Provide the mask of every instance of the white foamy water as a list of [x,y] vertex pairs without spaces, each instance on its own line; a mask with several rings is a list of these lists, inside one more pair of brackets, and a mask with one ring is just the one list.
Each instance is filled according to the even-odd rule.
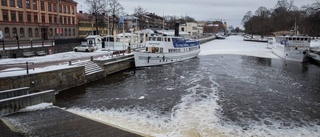
[[[271,116],[267,118],[257,120],[241,119],[249,124],[244,127],[234,122],[224,121],[225,117],[221,114],[222,108],[219,103],[219,97],[217,94],[224,85],[220,85],[214,79],[214,75],[210,75],[211,72],[206,68],[202,68],[201,73],[195,73],[191,78],[188,76],[180,76],[180,79],[185,80],[184,87],[188,87],[184,91],[186,93],[176,105],[172,109],[170,114],[163,114],[159,111],[136,107],[137,108],[105,109],[106,108],[95,109],[87,108],[89,109],[73,108],[67,109],[67,111],[92,119],[129,131],[145,136],[168,137],[207,137],[224,136],[228,137],[249,136],[261,136],[265,137],[286,136],[298,137],[303,136],[314,137],[318,137],[320,132],[320,126],[316,123],[310,123],[300,126],[295,126],[294,122],[288,122],[290,126],[284,126],[282,121]],[[202,45],[200,55],[219,54],[235,54],[271,58],[279,58],[266,48],[266,43],[250,42],[243,42],[241,37],[236,36],[229,37],[225,40],[216,40]],[[232,71],[230,74],[236,78],[253,84],[260,83],[245,74],[237,74],[235,69],[234,76]],[[176,87],[167,87],[163,89],[175,91]],[[292,86],[300,86],[299,83],[292,83]],[[271,89],[268,92],[278,92]],[[209,85],[204,84],[203,81],[206,81]],[[281,73],[279,72],[271,72],[274,73]]]

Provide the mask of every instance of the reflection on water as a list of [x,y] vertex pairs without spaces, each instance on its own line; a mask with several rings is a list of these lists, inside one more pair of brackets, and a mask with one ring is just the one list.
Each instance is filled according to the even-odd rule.
[[[320,68],[314,65],[281,60],[232,55],[210,55],[203,56],[183,62],[162,66],[128,70],[108,77],[93,83],[59,93],[56,105],[67,108],[71,112],[109,122],[123,127],[155,136],[212,136],[216,135],[239,136],[319,136],[320,129],[319,125],[320,121]],[[80,93],[75,95],[76,91]]]

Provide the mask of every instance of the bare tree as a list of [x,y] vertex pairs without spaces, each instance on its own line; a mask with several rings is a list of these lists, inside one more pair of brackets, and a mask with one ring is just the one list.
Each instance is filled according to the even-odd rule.
[[139,28],[146,28],[147,24],[146,19],[145,21],[144,17],[146,14],[147,13],[145,9],[144,9],[140,6],[139,6],[135,8],[134,11],[133,15],[138,18],[139,24],[138,22]]
[[89,13],[93,16],[89,16],[92,17],[90,18],[95,20],[96,34],[99,34],[99,32],[98,28],[101,27],[105,27],[104,18],[104,14],[102,14],[106,12],[105,8],[107,5],[107,1],[105,0],[86,0],[85,3],[88,4],[89,9]]
[[112,34],[114,31],[115,21],[117,21],[116,18],[119,17],[124,14],[124,9],[122,5],[117,1],[119,0],[108,0],[108,4],[107,8],[108,8],[107,12],[108,12],[110,16],[111,14],[113,18],[111,19],[113,19],[112,24]]
[[252,11],[248,11],[244,16],[242,20],[242,23],[244,26],[246,33],[252,33],[253,29],[252,31],[252,23],[251,19],[253,16]]

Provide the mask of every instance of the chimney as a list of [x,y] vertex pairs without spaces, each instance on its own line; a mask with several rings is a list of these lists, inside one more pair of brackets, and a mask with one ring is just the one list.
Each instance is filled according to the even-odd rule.
[[179,36],[179,23],[175,23],[175,31],[174,35],[177,36]]

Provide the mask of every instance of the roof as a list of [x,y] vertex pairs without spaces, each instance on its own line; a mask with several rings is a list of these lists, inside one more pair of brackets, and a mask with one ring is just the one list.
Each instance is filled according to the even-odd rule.
[[88,39],[99,38],[103,38],[99,35],[89,35],[85,38]]
[[77,16],[78,20],[87,20],[85,21],[90,20],[89,14],[83,13],[77,13]]

